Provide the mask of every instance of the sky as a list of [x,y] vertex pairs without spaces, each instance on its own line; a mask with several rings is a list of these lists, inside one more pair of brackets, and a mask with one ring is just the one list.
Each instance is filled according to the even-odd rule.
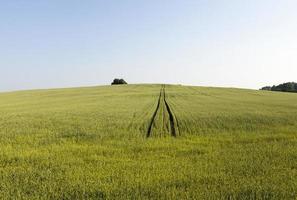
[[165,83],[206,86],[233,87],[257,89],[263,86],[277,84],[289,81],[297,81],[297,0],[250,0],[246,1],[230,0],[87,0],[44,0],[0,0],[0,91],[5,91],[44,88],[73,87],[110,84],[114,78],[123,78],[129,83]]

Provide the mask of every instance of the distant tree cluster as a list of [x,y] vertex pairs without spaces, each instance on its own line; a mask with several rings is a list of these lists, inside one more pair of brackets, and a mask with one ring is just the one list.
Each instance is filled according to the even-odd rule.
[[123,84],[127,84],[127,82],[123,79],[116,79],[118,78],[114,79],[112,83],[110,84],[113,85],[118,85]]
[[297,83],[293,82],[286,82],[288,83],[284,83],[276,86],[274,84],[271,88],[271,86],[266,86],[260,89],[263,90],[273,91],[288,92],[297,92]]

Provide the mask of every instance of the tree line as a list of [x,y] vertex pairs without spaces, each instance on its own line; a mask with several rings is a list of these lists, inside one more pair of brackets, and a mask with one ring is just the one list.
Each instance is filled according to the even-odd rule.
[[297,83],[293,82],[288,82],[286,83],[280,84],[276,86],[277,85],[270,86],[266,86],[260,89],[263,90],[273,91],[286,92],[296,92],[297,94]]

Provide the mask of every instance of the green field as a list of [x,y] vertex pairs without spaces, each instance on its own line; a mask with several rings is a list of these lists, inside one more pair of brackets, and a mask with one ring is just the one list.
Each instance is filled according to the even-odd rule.
[[0,199],[297,199],[297,94],[225,88],[194,87],[171,85],[157,85],[102,86],[98,87],[41,90],[0,93]]

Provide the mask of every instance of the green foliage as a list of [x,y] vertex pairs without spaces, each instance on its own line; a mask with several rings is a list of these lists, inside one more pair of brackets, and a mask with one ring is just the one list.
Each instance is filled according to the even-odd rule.
[[[297,195],[297,112],[297,95],[289,93],[275,93],[249,90],[175,86],[166,86],[166,98],[178,122],[180,135],[176,138],[166,134],[156,137],[145,138],[152,115],[156,108],[161,85],[130,85],[116,87],[99,87],[30,91],[7,93],[0,93],[0,199],[295,199]],[[153,134],[164,129],[157,119]],[[162,120],[162,111],[156,115]]]
[[112,83],[110,84],[112,85],[116,85],[127,84],[127,82],[123,79],[116,79],[118,78],[114,79]]
[[260,89],[262,90],[278,91],[285,92],[297,92],[297,83],[293,82],[288,82],[286,83],[281,84],[277,86],[275,86],[275,85],[271,87],[269,86],[267,86]]
[[269,86],[264,86],[266,87],[263,87],[259,90],[264,90],[271,91],[271,88],[273,87]]

